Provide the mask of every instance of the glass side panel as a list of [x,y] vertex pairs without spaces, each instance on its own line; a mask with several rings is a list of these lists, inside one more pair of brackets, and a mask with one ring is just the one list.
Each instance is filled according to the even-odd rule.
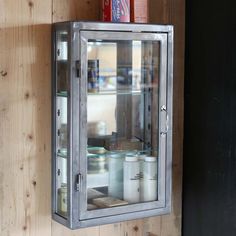
[[133,204],[158,200],[158,182],[157,177],[158,167],[159,123],[158,119],[159,95],[160,42],[156,41],[112,41],[105,40],[101,41],[88,41],[87,46],[88,70],[87,87],[88,91],[87,102],[87,207],[88,210],[120,206],[129,204]]
[[56,125],[57,130],[56,137],[57,152],[56,161],[56,166],[57,172],[56,170],[57,187],[56,185],[57,191],[57,213],[64,217],[67,217],[67,159],[68,137],[68,125],[67,118],[68,114],[67,110],[68,102],[68,89],[69,85],[68,74],[68,33],[63,31],[57,33],[56,58],[57,82],[57,87],[56,110],[56,118],[57,116]]

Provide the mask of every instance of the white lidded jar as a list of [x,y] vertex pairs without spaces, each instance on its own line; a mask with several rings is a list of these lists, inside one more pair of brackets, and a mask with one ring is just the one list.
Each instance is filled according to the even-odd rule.
[[139,188],[140,182],[140,165],[138,159],[138,157],[134,155],[131,155],[127,154],[124,163],[124,193],[123,197],[125,201],[128,201],[128,203],[135,203],[139,202],[140,198]]
[[144,194],[143,185],[143,175],[144,165],[145,157],[147,157],[147,154],[142,152],[143,153],[139,153],[138,156],[140,167],[140,201],[144,201],[143,192]]
[[108,161],[109,179],[108,191],[108,195],[115,198],[122,199],[123,197],[123,167],[124,157],[124,153],[122,152],[116,151],[118,152],[111,152],[107,154]]
[[142,185],[141,191],[140,194],[141,201],[147,202],[148,201],[156,201],[157,199],[157,158],[155,157],[146,156],[143,165],[143,177],[141,185]]

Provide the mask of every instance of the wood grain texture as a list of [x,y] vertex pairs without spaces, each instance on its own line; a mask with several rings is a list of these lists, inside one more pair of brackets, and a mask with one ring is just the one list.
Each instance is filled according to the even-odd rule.
[[50,117],[50,41],[51,3],[46,1],[1,0],[0,5],[0,114],[0,184],[0,214],[1,222],[0,236],[26,235],[35,236],[51,234],[50,211],[50,199],[51,195],[50,190]]
[[0,236],[7,236],[61,236],[104,236],[109,235],[132,236],[136,235],[153,236],[179,236],[181,229],[181,187],[182,165],[183,115],[183,78],[184,40],[184,0],[150,0],[150,14],[151,22],[158,23],[170,23],[175,25],[175,59],[174,106],[174,152],[173,175],[173,213],[168,216],[147,218],[142,220],[136,220],[72,231],[51,220],[51,183],[50,163],[51,159],[50,146],[51,140],[51,124],[50,120],[51,114],[51,99],[50,46],[51,30],[50,23],[68,20],[99,20],[99,0],[42,0],[0,0],[0,7],[0,146]]
[[53,2],[53,22],[67,21],[70,20],[81,20],[98,21],[100,18],[100,0],[85,0],[87,1],[79,0],[52,0]]
[[173,190],[172,199],[172,214],[161,217],[161,229],[160,236],[176,236],[181,235],[181,212],[182,206],[182,168],[183,146],[183,136],[184,94],[184,58],[185,30],[185,0],[150,0],[150,20],[152,23],[169,24],[174,25],[174,83],[173,126],[173,165],[172,192]]
[[59,236],[99,236],[99,227],[95,227],[85,228],[77,230],[71,230],[54,221],[52,221],[52,235]]

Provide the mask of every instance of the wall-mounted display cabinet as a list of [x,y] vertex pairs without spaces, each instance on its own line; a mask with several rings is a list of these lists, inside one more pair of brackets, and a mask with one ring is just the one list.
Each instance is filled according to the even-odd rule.
[[119,23],[73,22],[65,22],[53,24],[53,62],[52,131],[52,214],[54,219],[72,229],[164,214],[171,212],[171,180],[172,158],[172,112],[173,62],[173,27],[168,25],[158,25]]

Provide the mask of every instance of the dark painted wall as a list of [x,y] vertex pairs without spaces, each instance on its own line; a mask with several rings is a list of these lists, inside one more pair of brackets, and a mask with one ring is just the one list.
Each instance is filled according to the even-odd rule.
[[183,236],[236,236],[236,0],[186,0],[186,40],[185,105],[184,156],[183,223]]

